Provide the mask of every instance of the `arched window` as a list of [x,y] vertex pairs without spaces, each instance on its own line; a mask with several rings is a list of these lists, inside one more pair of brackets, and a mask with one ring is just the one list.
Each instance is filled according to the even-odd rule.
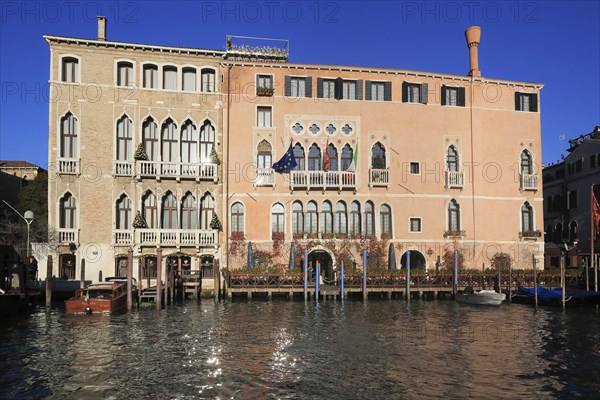
[[578,223],[574,220],[570,222],[569,227],[569,240],[572,241],[577,240],[578,238]]
[[523,150],[520,157],[520,169],[522,174],[533,174],[533,166],[532,157],[528,150]]
[[200,218],[201,225],[200,229],[207,230],[211,229],[210,225],[215,208],[215,201],[213,197],[210,193],[206,193],[201,200],[201,220]]
[[200,162],[205,163],[211,162],[210,155],[214,145],[215,141],[215,129],[210,122],[211,121],[206,120],[202,126],[200,132]]
[[338,201],[336,204],[336,212],[334,222],[334,232],[337,234],[347,234],[347,211],[346,204],[342,201]]
[[270,143],[266,140],[262,140],[257,147],[257,168],[266,169],[271,168],[272,162],[272,148]]
[[525,232],[530,232],[534,230],[533,214],[533,210],[529,203],[525,202],[522,207],[521,209],[522,231]]
[[317,234],[318,230],[318,219],[317,204],[313,201],[309,201],[307,205],[307,211],[305,215],[305,221],[304,228],[306,233],[311,234]]
[[371,168],[376,169],[385,169],[387,164],[386,161],[386,155],[384,146],[379,142],[378,142],[373,145],[371,153]]
[[182,202],[181,215],[181,229],[198,229],[198,211],[196,199],[190,192],[187,192]]
[[456,200],[452,199],[449,203],[447,213],[448,211],[448,231],[455,233],[455,234],[460,231],[460,207]]
[[201,91],[204,92],[215,92],[215,70],[206,68],[201,70]]
[[272,206],[271,211],[271,216],[272,234],[284,234],[284,206],[279,203],[277,203]]
[[292,206],[292,231],[294,235],[303,234],[304,232],[304,220],[303,207],[301,202],[295,201]]
[[149,161],[158,161],[159,141],[157,129],[157,125],[151,117],[150,117],[144,121],[143,126],[142,138],[143,146],[148,157]]
[[365,204],[365,232],[366,236],[374,236],[375,234],[375,221],[374,206],[372,202],[368,200]]
[[347,170],[351,163],[353,158],[353,151],[350,145],[346,144],[343,148],[342,150],[341,157],[341,166],[340,170],[344,171]]
[[133,64],[130,62],[119,62],[117,65],[117,86],[134,86],[134,77]]
[[316,143],[315,143],[310,146],[308,154],[308,170],[314,171],[318,171],[322,170],[321,161],[321,151],[319,147]]
[[145,221],[148,227],[152,229],[158,228],[158,222],[157,217],[158,213],[157,202],[156,198],[152,192],[148,191],[142,198],[142,214]]
[[446,154],[446,167],[447,171],[454,172],[459,172],[459,157],[457,149],[452,145],[448,147]]
[[293,153],[297,163],[297,166],[293,169],[300,171],[302,171],[306,169],[305,160],[305,154],[304,149],[300,143],[296,143],[296,144],[293,149]]
[[78,120],[70,113],[68,113],[61,119],[60,140],[60,158],[77,158],[78,151],[77,150]]
[[143,88],[158,89],[158,66],[151,64],[145,64],[143,67]]
[[182,82],[182,90],[185,91],[196,91],[196,68],[187,67],[182,69],[182,73],[183,77]]
[[130,229],[132,221],[131,215],[132,216],[131,202],[129,198],[124,194],[116,201],[116,229]]
[[330,166],[329,170],[333,171],[337,171],[338,169],[338,153],[337,149],[334,144],[329,144],[327,149],[330,160]]
[[195,163],[197,160],[197,139],[196,128],[193,123],[188,119],[184,124],[182,128],[181,135],[181,162],[188,163]]
[[360,203],[357,201],[353,201],[351,205],[350,217],[349,224],[349,234],[354,236],[361,235],[361,224]]
[[133,156],[132,141],[132,121],[124,114],[117,122],[117,160],[122,161],[126,161],[131,160]]
[[77,206],[75,198],[73,197],[71,193],[67,192],[60,200],[59,204],[60,210],[59,223],[59,227],[65,229],[76,229],[76,216]]
[[392,235],[392,221],[391,208],[387,204],[383,204],[380,208],[380,214],[381,232],[382,236],[385,235],[391,237]]
[[73,57],[62,57],[62,71],[61,78],[62,82],[71,83],[75,83],[79,82],[78,60]]
[[245,210],[243,204],[239,202],[235,202],[232,206],[231,211],[231,233],[244,233],[244,218]]
[[554,232],[554,240],[552,240],[556,243],[562,243],[563,235],[563,227],[562,223],[557,223],[556,226],[556,228]]
[[169,162],[178,162],[178,141],[177,128],[173,120],[169,118],[165,122],[162,126],[162,161]]
[[174,195],[170,191],[163,197],[162,206],[162,229],[178,229],[177,218],[177,201]]
[[328,234],[333,234],[333,217],[332,206],[329,201],[325,201],[322,203],[321,214],[321,224],[320,229],[321,233]]
[[176,90],[177,88],[177,68],[174,66],[164,66],[163,69],[163,89],[168,90]]

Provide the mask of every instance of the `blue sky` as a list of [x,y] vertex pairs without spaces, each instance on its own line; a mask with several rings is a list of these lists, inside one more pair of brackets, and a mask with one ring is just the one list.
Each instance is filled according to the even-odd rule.
[[96,14],[108,17],[108,40],[128,42],[205,48],[224,49],[226,34],[288,39],[290,43],[290,62],[388,67],[465,75],[468,70],[468,54],[463,31],[472,24],[482,26],[479,62],[483,77],[543,83],[541,103],[543,163],[558,161],[568,145],[568,139],[591,131],[600,121],[600,1],[370,1],[253,1],[249,2],[227,1],[106,1],[44,1],[30,2],[1,0],[0,19],[0,159],[26,160],[47,167],[49,49],[42,34],[95,38],[97,33]]

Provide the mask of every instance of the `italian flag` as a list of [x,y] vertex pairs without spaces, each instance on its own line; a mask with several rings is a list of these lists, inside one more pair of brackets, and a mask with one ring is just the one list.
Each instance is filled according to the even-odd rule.
[[358,163],[358,143],[357,143],[353,154],[353,158],[351,163],[345,171],[354,172],[356,171],[356,167]]

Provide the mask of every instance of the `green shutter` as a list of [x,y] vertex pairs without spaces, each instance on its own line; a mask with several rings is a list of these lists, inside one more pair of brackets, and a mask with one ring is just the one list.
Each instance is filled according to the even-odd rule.
[[402,102],[408,102],[408,84],[407,82],[403,82],[402,85]]
[[365,100],[372,100],[372,90],[371,85],[372,87],[372,83],[370,80],[366,80],[365,83]]
[[459,87],[458,90],[458,106],[460,106],[464,107],[465,105],[465,88],[463,87]]
[[538,112],[538,95],[534,93],[534,94],[531,95],[531,99],[530,103],[531,103],[530,111],[534,112]]
[[356,100],[362,100],[363,98],[363,81],[361,80],[356,80]]
[[389,82],[384,82],[384,101],[392,101],[392,82],[388,81]]
[[447,105],[446,102],[446,94],[447,86],[443,85],[441,87],[441,104],[442,106]]
[[312,77],[306,77],[305,84],[305,97],[311,98],[312,96]]
[[284,81],[285,89],[284,87],[285,92],[285,96],[291,96],[291,76],[285,76]]
[[519,92],[515,92],[515,110],[517,111],[521,111],[520,101],[521,93]]
[[420,103],[425,104],[429,103],[428,102],[428,84],[426,83],[420,85]]
[[335,81],[335,86],[334,95],[335,99],[339,99],[338,100],[343,98],[343,79],[341,78],[337,78]]
[[323,78],[317,78],[317,98],[323,98]]

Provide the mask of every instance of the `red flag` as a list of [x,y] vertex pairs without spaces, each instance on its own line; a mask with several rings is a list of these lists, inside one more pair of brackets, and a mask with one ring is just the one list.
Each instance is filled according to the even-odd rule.
[[328,172],[330,168],[330,160],[328,144],[328,138],[326,143],[324,159],[323,166],[323,170],[326,172]]
[[598,202],[592,189],[592,215],[593,221],[595,228],[595,233],[598,234],[600,233],[600,207]]

